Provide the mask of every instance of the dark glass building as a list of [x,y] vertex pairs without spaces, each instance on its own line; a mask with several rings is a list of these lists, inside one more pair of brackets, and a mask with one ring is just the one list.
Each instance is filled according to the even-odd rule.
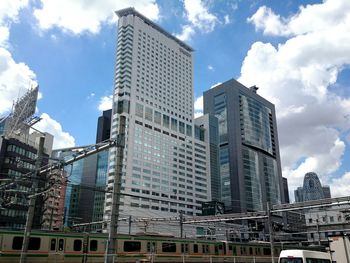
[[[26,142],[20,141],[24,138],[7,138],[2,137],[0,140],[0,227],[4,228],[23,229],[25,226],[29,202],[28,196],[32,191],[32,179],[37,157],[37,145],[33,142]],[[41,218],[43,207],[43,199],[42,195],[39,195],[36,200],[36,204],[33,222],[33,228],[41,229]],[[48,155],[44,152],[41,166],[48,164]],[[44,175],[39,181],[39,189],[44,187],[46,179]]]
[[224,203],[226,212],[239,212],[260,211],[265,209],[268,201],[271,205],[283,203],[284,199],[276,121],[274,105],[257,94],[257,87],[248,88],[233,79],[204,92],[204,114],[210,114],[218,117],[219,145],[220,197],[220,201]]
[[[70,227],[75,224],[95,222],[103,220],[103,214],[108,163],[108,149],[75,162],[70,166],[66,167],[65,169],[69,182],[66,189],[64,219],[64,225]],[[110,135],[111,119],[111,110],[107,110],[99,117],[97,126],[96,143],[99,143],[108,139]],[[53,156],[57,158],[71,158],[80,147],[74,147],[67,149],[60,149],[53,151]],[[92,224],[90,228],[95,230],[102,228],[100,226]]]
[[327,198],[331,198],[330,187],[328,186],[322,186],[322,185],[316,173],[312,172],[310,172],[305,174],[303,185],[302,187],[299,187],[294,191],[295,195],[295,202],[301,202],[314,200],[318,200]]

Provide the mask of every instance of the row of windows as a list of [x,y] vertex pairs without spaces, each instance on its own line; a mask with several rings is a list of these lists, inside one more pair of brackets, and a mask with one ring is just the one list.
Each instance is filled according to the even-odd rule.
[[10,152],[15,152],[19,154],[27,157],[32,160],[35,160],[37,157],[38,156],[34,153],[30,151],[24,149],[18,146],[14,145],[8,145],[7,147],[7,151]]

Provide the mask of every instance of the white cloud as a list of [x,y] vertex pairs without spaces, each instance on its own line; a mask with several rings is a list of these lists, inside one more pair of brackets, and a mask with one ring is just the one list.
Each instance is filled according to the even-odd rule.
[[11,110],[12,105],[14,101],[23,95],[31,86],[36,77],[34,72],[26,65],[23,63],[16,63],[11,56],[10,52],[5,49],[0,47],[0,104],[0,114],[3,114]]
[[298,13],[287,18],[282,18],[274,13],[271,9],[265,6],[260,7],[252,17],[248,18],[248,22],[253,23],[257,30],[262,30],[264,34],[285,36],[292,35],[299,35],[307,33],[318,32],[328,28],[340,26],[342,24],[348,27],[348,23],[350,15],[350,1],[344,0],[326,0],[320,4],[308,5],[305,7],[301,6]]
[[197,111],[203,111],[203,96],[198,97],[196,100],[195,98],[194,106],[194,110]]
[[149,18],[155,20],[159,19],[159,10],[155,0],[106,0],[102,1],[96,0],[40,0],[41,6],[34,11],[34,15],[38,20],[40,28],[46,30],[54,27],[58,27],[62,30],[78,34],[85,32],[89,32],[94,34],[99,32],[100,28],[103,23],[116,23],[116,16],[114,15],[114,11],[132,6],[137,10]]
[[47,132],[53,135],[54,136],[53,149],[57,149],[76,146],[75,145],[75,140],[73,136],[72,136],[67,132],[63,131],[61,124],[55,120],[50,117],[47,113],[43,113],[40,117],[42,118],[34,127],[42,132]]
[[215,26],[218,21],[217,17],[209,12],[207,8],[201,0],[184,0],[184,5],[187,15],[188,20],[190,21],[193,26],[203,31],[204,32],[210,32],[214,30]]
[[207,6],[205,6],[204,2],[200,0],[185,0],[183,1],[186,14],[186,18],[188,21],[190,23],[182,27],[182,32],[176,36],[184,41],[189,41],[196,31],[197,30],[201,32],[208,33],[213,31],[216,25],[219,21],[217,17],[211,13],[209,11]]
[[175,34],[176,37],[183,41],[188,41],[192,38],[195,33],[195,30],[189,25],[184,25],[182,28],[182,32],[179,34]]
[[196,98],[194,104],[194,116],[195,118],[199,117],[203,115],[203,96],[199,96],[201,97]]
[[202,116],[203,115],[203,111],[199,111],[194,113],[194,118],[197,118]]
[[215,70],[214,69],[212,65],[208,65],[208,70],[213,71],[211,70]]
[[109,96],[105,96],[101,98],[99,103],[98,108],[101,111],[103,111],[111,109],[112,107],[113,96],[111,95]]
[[288,34],[284,25],[279,15],[274,14],[273,11],[265,6],[261,6],[253,16],[247,19],[247,21],[254,24],[257,30],[263,30],[264,34],[277,35],[284,35]]
[[10,27],[11,23],[16,22],[17,22],[18,18],[18,15],[20,10],[28,5],[28,0],[4,0],[0,1],[0,47],[6,47],[8,46],[8,42],[10,31]]
[[333,194],[337,195],[338,189],[332,186],[332,175],[338,170],[341,165],[346,145],[341,139],[349,133],[350,121],[348,117],[350,113],[350,98],[344,98],[332,92],[330,86],[336,83],[339,73],[350,64],[350,2],[346,0],[328,0],[321,4],[309,5],[300,8],[298,13],[287,18],[274,14],[268,7],[262,7],[248,20],[255,25],[257,30],[263,30],[265,34],[284,36],[289,36],[287,40],[276,47],[269,43],[256,42],[251,47],[242,65],[240,81],[247,86],[257,85],[260,89],[258,93],[275,104],[276,108],[283,173],[288,179],[291,191],[302,184],[302,180],[306,172],[314,171],[318,173],[322,181],[330,182]]
[[348,172],[346,173],[340,177],[333,180],[331,186],[331,193],[332,197],[336,197],[349,196],[350,175],[350,172]]
[[230,23],[231,21],[229,15],[225,15],[224,18],[224,23],[225,25]]
[[220,85],[221,84],[223,83],[221,82],[219,82],[215,84],[210,87],[210,89],[215,88],[215,87]]

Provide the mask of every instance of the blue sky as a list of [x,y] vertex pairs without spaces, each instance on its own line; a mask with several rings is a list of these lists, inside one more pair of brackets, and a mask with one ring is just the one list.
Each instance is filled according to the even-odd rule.
[[293,1],[193,0],[144,0],[140,1],[122,0],[1,0],[0,5],[0,116],[8,114],[13,101],[26,91],[34,80],[39,84],[42,97],[38,102],[36,114],[44,119],[36,127],[54,134],[56,148],[95,143],[97,117],[101,114],[101,110],[108,108],[113,87],[114,63],[117,35],[117,17],[113,14],[114,10],[132,6],[168,31],[182,39],[195,49],[194,82],[196,115],[200,115],[202,107],[201,93],[214,85],[232,78],[237,79],[247,86],[258,85],[259,94],[276,104],[283,173],[289,180],[291,191],[301,184],[305,172],[316,171],[324,184],[330,184],[333,195],[349,195],[350,175],[349,154],[350,96],[350,4],[349,0],[307,1]]

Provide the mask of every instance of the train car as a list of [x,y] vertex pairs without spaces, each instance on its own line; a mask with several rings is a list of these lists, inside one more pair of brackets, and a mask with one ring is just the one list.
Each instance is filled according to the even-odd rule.
[[[269,243],[236,243],[232,242],[192,239],[183,239],[159,235],[118,235],[117,240],[117,252],[116,256],[118,262],[199,262],[238,262],[242,263],[255,262],[260,263],[271,262],[271,252]],[[100,262],[104,262],[107,240],[107,235],[99,233],[73,233],[33,231],[30,236],[27,259],[27,262],[67,262],[71,263],[76,262]],[[21,252],[21,248],[23,240],[23,232],[17,231],[0,230],[0,262],[18,262]],[[277,256],[281,250],[277,245],[274,252],[277,262]]]

